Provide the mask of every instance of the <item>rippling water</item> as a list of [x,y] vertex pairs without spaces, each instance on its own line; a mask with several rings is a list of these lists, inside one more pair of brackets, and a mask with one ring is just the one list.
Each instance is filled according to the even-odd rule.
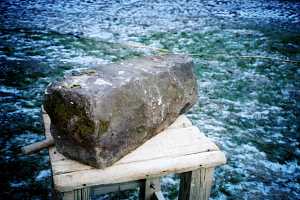
[[[24,156],[19,154],[18,147],[44,139],[40,108],[44,90],[50,82],[73,70],[84,67],[92,67],[98,64],[108,63],[137,56],[153,54],[149,49],[135,49],[121,44],[131,42],[193,54],[199,86],[199,102],[188,114],[195,124],[208,136],[214,140],[227,155],[228,163],[216,170],[214,183],[211,199],[300,199],[300,169],[299,165],[300,149],[299,141],[300,135],[300,64],[275,60],[240,57],[244,55],[256,55],[283,59],[300,60],[300,3],[296,1],[255,0],[245,1],[206,0],[202,1],[193,0],[181,1],[177,0],[135,1],[110,0],[102,1],[83,1],[77,0],[65,1],[47,0],[25,1],[0,1],[0,152],[0,199],[50,199],[51,182],[49,161],[46,150],[34,155]],[[175,175],[163,178],[163,188],[165,196],[175,200],[179,181]],[[121,194],[122,199],[135,199],[134,192]]]

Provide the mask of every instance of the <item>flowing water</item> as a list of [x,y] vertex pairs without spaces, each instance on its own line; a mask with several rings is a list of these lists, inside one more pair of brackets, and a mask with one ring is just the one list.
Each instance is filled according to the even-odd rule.
[[[73,70],[91,67],[133,57],[158,53],[147,49],[138,49],[122,45],[130,42],[192,54],[199,85],[199,101],[187,115],[207,136],[214,140],[226,154],[229,163],[216,169],[211,199],[300,199],[300,127],[300,64],[275,59],[300,60],[300,3],[296,1],[278,0],[234,0],[230,1],[220,0],[151,0],[147,1],[131,0],[105,0],[101,1],[91,0],[82,1],[78,0],[35,0],[30,1],[2,0],[0,6],[0,199],[51,199],[51,175],[48,156],[46,150],[34,155],[25,156],[19,154],[19,147],[44,139],[40,107],[42,103],[44,89],[52,81]],[[178,191],[178,178],[174,175],[163,178],[163,192],[168,199],[175,199]],[[121,199],[136,199],[136,191],[117,195]],[[274,59],[240,57],[244,55],[250,55],[270,57]],[[115,194],[102,196],[101,199],[117,199]]]

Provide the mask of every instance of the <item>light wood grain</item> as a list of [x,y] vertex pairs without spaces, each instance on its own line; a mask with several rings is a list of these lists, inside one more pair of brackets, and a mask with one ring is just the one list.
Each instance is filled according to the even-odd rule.
[[114,165],[103,170],[96,169],[92,169],[72,172],[53,176],[56,189],[60,191],[69,191],[78,188],[95,185],[102,185],[125,182],[143,179],[150,177],[154,177],[161,176],[171,173],[178,173],[195,170],[202,166],[207,167],[217,166],[225,163],[225,158],[223,153],[219,151],[210,152],[180,156],[173,158],[165,158],[134,163],[130,163],[123,165]]
[[43,149],[46,148],[50,147],[50,146],[54,145],[54,141],[53,138],[48,138],[45,140],[41,140],[43,141],[38,142],[25,146],[21,148],[23,154],[30,154],[38,152]]
[[95,196],[96,196],[109,193],[112,192],[116,192],[128,190],[132,190],[137,188],[141,186],[143,183],[142,179],[137,181],[133,181],[124,183],[114,184],[98,186],[91,187],[92,195]]
[[153,200],[165,200],[165,199],[161,191],[157,191],[159,192],[155,192],[154,195]]
[[[225,156],[214,143],[204,136],[196,127],[192,126],[189,120],[185,116],[181,116],[169,128],[157,135],[126,156],[121,159],[113,165],[104,169],[96,169],[73,160],[68,159],[56,151],[55,147],[48,148],[52,167],[54,186],[58,191],[63,192],[90,186],[120,183],[161,176],[171,173],[178,173],[195,170],[201,167],[212,167],[226,163]],[[51,137],[50,130],[50,121],[48,115],[44,113],[45,132],[47,137]]]
[[213,176],[214,168],[201,168],[192,172],[192,179],[191,183],[190,196],[189,200],[208,200],[210,195],[210,192],[212,184],[212,180]]
[[62,198],[61,196],[61,200],[91,200],[90,188],[80,188],[82,189],[77,189],[73,191],[69,192],[67,192],[63,193]]
[[171,124],[168,128],[168,129],[175,128],[184,128],[192,126],[192,124],[190,120],[184,115],[180,115],[173,124]]
[[178,200],[207,200],[209,199],[213,176],[214,168],[212,167],[208,167],[210,168],[201,168],[196,170],[183,173],[180,176],[180,188],[178,198]]

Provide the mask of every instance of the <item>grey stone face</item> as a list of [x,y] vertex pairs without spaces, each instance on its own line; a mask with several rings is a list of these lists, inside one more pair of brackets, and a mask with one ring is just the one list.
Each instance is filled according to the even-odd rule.
[[181,55],[167,55],[165,56],[157,56],[134,59],[113,64],[99,66],[92,69],[82,70],[79,74],[66,76],[62,81],[54,83],[48,87],[45,96],[44,107],[51,119],[51,132],[55,140],[56,146],[59,152],[72,159],[99,168],[103,168],[111,165],[130,152],[170,125],[181,114],[185,112],[196,102],[197,94],[197,86],[196,79],[193,73],[193,64],[191,58]]

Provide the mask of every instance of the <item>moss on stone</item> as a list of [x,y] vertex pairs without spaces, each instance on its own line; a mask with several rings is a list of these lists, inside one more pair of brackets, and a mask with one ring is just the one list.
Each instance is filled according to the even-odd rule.
[[145,126],[140,126],[136,129],[136,133],[139,134],[145,134],[146,130]]
[[109,125],[110,124],[109,121],[104,121],[100,120],[99,123],[99,133],[102,134],[106,132],[107,132]]

